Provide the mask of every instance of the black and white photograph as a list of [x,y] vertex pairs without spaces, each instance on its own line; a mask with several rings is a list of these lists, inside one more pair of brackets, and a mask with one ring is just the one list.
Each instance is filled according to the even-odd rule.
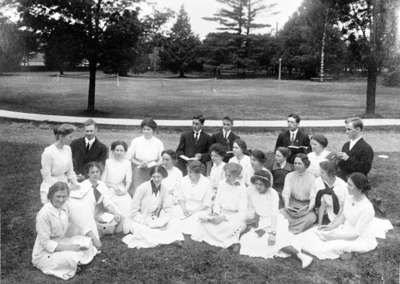
[[1,284],[82,283],[169,283],[173,284],[210,283],[352,283],[400,283],[400,0],[0,0],[0,132]]

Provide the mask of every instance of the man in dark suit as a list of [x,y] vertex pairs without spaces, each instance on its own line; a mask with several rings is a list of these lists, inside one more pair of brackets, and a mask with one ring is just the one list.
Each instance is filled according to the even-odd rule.
[[204,164],[210,159],[208,151],[211,144],[211,138],[203,129],[205,118],[201,115],[193,117],[192,123],[192,130],[185,132],[181,135],[179,143],[176,151],[178,158],[178,166],[182,171],[185,175],[187,172],[186,167],[187,161],[188,163],[187,157],[189,160],[198,160]]
[[290,114],[287,119],[288,125],[288,130],[281,132],[278,137],[276,142],[275,151],[279,147],[286,147],[291,150],[291,154],[287,159],[289,163],[293,163],[294,157],[297,153],[307,153],[311,150],[309,136],[300,129],[299,130],[299,125],[301,120],[299,115],[295,114]]
[[357,117],[353,117],[345,120],[346,133],[350,141],[345,143],[342,148],[342,152],[337,153],[335,157],[339,160],[338,163],[338,176],[347,181],[347,177],[354,172],[360,172],[366,175],[368,174],[371,168],[374,154],[372,147],[362,138],[363,124],[362,120]]
[[[234,133],[232,131],[233,124],[233,120],[228,116],[223,117],[223,126],[222,128],[219,132],[215,133],[211,136],[211,144],[219,143],[219,144],[223,145],[226,149],[226,151],[232,151],[233,143],[235,140],[240,139],[240,137]],[[233,157],[233,153],[227,153],[223,159],[224,162],[228,162],[231,157]]]
[[105,162],[108,153],[107,148],[104,144],[100,142],[96,136],[97,128],[95,121],[92,119],[88,119],[84,124],[84,128],[85,136],[72,141],[70,146],[71,146],[73,162],[74,170],[78,176],[79,179],[82,180],[85,174],[85,167],[87,163],[92,162],[98,162],[104,166]]

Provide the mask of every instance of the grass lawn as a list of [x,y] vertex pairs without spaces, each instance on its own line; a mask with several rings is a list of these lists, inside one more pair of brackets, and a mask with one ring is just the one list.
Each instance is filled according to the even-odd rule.
[[[121,242],[122,234],[103,238],[103,251],[87,268],[67,283],[398,283],[399,279],[400,251],[400,196],[399,192],[400,176],[400,152],[383,152],[387,148],[383,147],[376,152],[389,155],[388,159],[375,159],[371,176],[373,188],[372,196],[381,198],[388,218],[396,225],[395,229],[388,233],[386,240],[380,241],[377,249],[368,253],[355,255],[349,260],[320,261],[316,260],[308,270],[302,270],[298,261],[292,258],[267,260],[236,255],[228,251],[199,243],[186,243],[181,247],[167,245],[149,249],[129,249]],[[2,283],[66,283],[53,277],[45,276],[31,265],[31,256],[35,235],[35,215],[40,208],[39,187],[41,180],[39,172],[40,166],[40,154],[51,139],[50,131],[42,126],[0,122],[0,159],[1,177],[0,181],[1,219],[1,275]],[[115,131],[105,130],[101,134],[107,137],[112,134],[118,137],[131,137],[133,133],[126,131]],[[162,133],[168,147],[176,144],[176,133]],[[258,133],[246,136],[250,145],[256,145],[262,136]],[[370,138],[378,140],[379,134],[370,133]],[[328,133],[331,137],[338,134]],[[266,135],[267,139],[273,139]]]
[[[98,115],[103,117],[140,118],[146,116],[151,116],[161,119],[190,119],[194,114],[203,113],[207,118],[219,119],[227,113],[236,119],[282,119],[289,113],[294,112],[299,113],[304,119],[334,119],[363,114],[365,107],[366,80],[353,82],[327,82],[322,84],[317,82],[303,81],[281,81],[266,79],[228,80],[200,79],[122,78],[118,81],[114,78],[105,78],[99,75],[96,88],[96,107],[99,111]],[[87,103],[88,79],[86,75],[60,78],[52,76],[56,73],[23,73],[13,76],[0,76],[0,104],[2,109],[40,113],[72,115],[85,115],[84,111]],[[387,118],[400,118],[400,100],[398,88],[390,88],[378,85],[377,90],[377,113]]]

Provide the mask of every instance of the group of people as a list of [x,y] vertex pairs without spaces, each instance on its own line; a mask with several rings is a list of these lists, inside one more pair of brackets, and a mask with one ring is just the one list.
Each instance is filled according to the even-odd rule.
[[366,252],[377,247],[376,237],[383,237],[391,227],[390,221],[375,218],[374,209],[366,194],[370,188],[367,176],[373,162],[373,149],[362,137],[363,123],[360,118],[349,118],[344,122],[349,139],[338,153],[327,151],[328,139],[320,134],[309,136],[299,128],[300,116],[291,113],[288,117],[288,129],[282,132],[277,139],[273,161],[261,150],[247,148],[246,142],[233,132],[233,119],[224,116],[222,129],[211,136],[203,130],[205,119],[202,115],[193,117],[192,129],[181,135],[176,151],[164,148],[163,142],[154,135],[158,124],[151,118],[144,119],[141,124],[142,135],[133,139],[129,145],[123,141],[113,141],[108,149],[96,136],[97,126],[92,118],[84,123],[85,136],[71,141],[75,126],[63,124],[54,128],[55,143],[45,148],[41,158],[43,180],[39,190],[43,206],[37,215],[36,224],[37,236],[32,255],[33,264],[45,273],[65,279],[73,277],[81,266],[90,262],[101,247],[101,237],[106,234],[119,233],[125,234],[122,240],[129,248],[145,248],[182,241],[186,238],[233,250],[241,254],[257,257],[294,256],[300,260],[304,269],[313,261],[312,255],[322,259],[339,257],[344,252]]

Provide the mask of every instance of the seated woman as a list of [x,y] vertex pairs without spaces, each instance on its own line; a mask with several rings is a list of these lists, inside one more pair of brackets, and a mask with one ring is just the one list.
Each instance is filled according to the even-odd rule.
[[292,233],[297,234],[309,229],[316,221],[316,215],[314,212],[314,204],[315,198],[314,187],[315,177],[310,173],[306,171],[306,170],[309,165],[309,161],[306,154],[300,153],[295,155],[294,166],[295,171],[288,174],[285,179],[284,190],[283,188],[282,195],[284,203],[284,208],[280,209],[283,216],[289,220],[289,229]]
[[226,248],[231,247],[235,250],[238,249],[240,233],[245,229],[246,225],[245,221],[247,210],[247,199],[246,188],[241,177],[242,167],[236,163],[229,163],[224,166],[226,180],[222,182],[219,185],[214,203],[213,209],[199,218],[200,222],[199,221],[197,229],[192,235],[192,239],[196,241],[203,241],[211,245]]
[[102,181],[106,184],[107,187],[111,189],[111,193],[110,197],[112,202],[117,206],[118,210],[124,219],[129,216],[132,199],[128,191],[130,187],[132,179],[132,170],[130,161],[126,158],[127,144],[123,141],[116,141],[111,144],[111,150],[110,157],[106,160],[105,167],[102,177]]
[[200,174],[203,172],[203,164],[199,161],[191,161],[187,167],[188,174],[183,179],[180,187],[178,191],[178,199],[180,207],[175,217],[181,219],[181,223],[182,232],[187,235],[191,235],[196,230],[198,223],[198,219],[204,211],[211,208],[213,193],[209,179]]
[[249,182],[251,177],[253,174],[253,169],[251,165],[250,157],[247,154],[247,145],[244,140],[240,139],[238,139],[233,142],[233,146],[232,150],[234,155],[229,161],[229,163],[236,163],[241,165],[242,167],[242,172],[241,174],[246,187],[249,186]]
[[247,223],[252,223],[257,220],[258,225],[243,235],[240,240],[241,247],[240,254],[256,257],[271,258],[277,255],[281,255],[280,250],[282,248],[291,245],[294,235],[288,231],[288,222],[279,212],[279,197],[277,192],[271,187],[272,181],[272,174],[268,171],[260,170],[255,172],[251,180],[252,185],[248,189],[248,202]]
[[318,225],[328,224],[333,221],[337,216],[341,214],[345,200],[348,194],[347,184],[340,178],[336,177],[336,163],[333,161],[324,161],[320,163],[320,176],[315,181],[315,192],[316,190],[315,208],[317,209],[318,217]]
[[177,192],[179,188],[182,181],[183,175],[181,171],[175,166],[177,159],[177,155],[175,151],[171,150],[166,150],[162,152],[162,166],[166,169],[168,176],[163,179],[163,183],[166,189],[167,193],[167,201],[168,207],[172,207],[178,204],[177,196]]
[[[80,183],[80,189],[71,192],[68,204],[71,212],[71,224],[68,231],[78,233],[81,228],[90,228],[96,237],[99,238],[99,230],[101,235],[107,233],[113,233],[115,229],[118,233],[122,231],[122,217],[116,205],[111,200],[111,192],[100,179],[102,169],[100,164],[96,162],[91,162],[86,165],[86,172],[87,179]],[[117,227],[118,223],[121,225]]]
[[69,145],[72,139],[72,134],[76,128],[72,125],[67,124],[63,124],[55,127],[53,131],[56,139],[56,142],[46,148],[42,154],[41,159],[41,167],[42,165],[41,173],[43,180],[40,186],[40,196],[42,204],[48,203],[47,194],[49,189],[55,182],[59,181],[68,182],[72,189],[77,189],[77,179],[73,168],[72,153]]
[[150,180],[141,184],[136,190],[135,194],[132,200],[132,208],[130,217],[126,223],[129,230],[132,234],[125,236],[122,241],[127,244],[129,248],[147,248],[154,247],[161,244],[169,244],[178,241],[183,240],[183,236],[180,232],[179,222],[168,217],[165,211],[165,204],[167,193],[162,181],[167,175],[167,171],[161,166],[150,167]]
[[330,151],[326,150],[327,144],[328,146],[328,141],[326,137],[323,135],[318,134],[312,136],[310,142],[312,152],[311,152],[307,154],[308,158],[310,161],[310,165],[307,170],[311,173],[316,177],[320,177],[320,169],[319,164],[323,161],[327,161],[330,154]]
[[342,253],[357,252],[362,253],[370,251],[376,248],[377,244],[376,237],[385,238],[385,233],[393,227],[389,221],[380,219],[374,218],[375,213],[372,204],[365,195],[370,188],[367,177],[361,173],[352,173],[348,179],[348,188],[349,194],[344,204],[344,208],[340,215],[330,224],[316,228],[311,229],[298,236],[298,243],[302,245],[302,249],[314,255],[320,259],[331,259],[338,258]]
[[284,186],[284,182],[287,174],[293,171],[293,165],[287,162],[288,157],[289,157],[291,152],[290,151],[287,147],[278,147],[275,152],[274,162],[272,168],[271,167],[271,172],[273,176],[273,188],[279,193],[280,197]]
[[69,223],[70,212],[66,204],[69,194],[69,189],[67,184],[63,182],[55,182],[49,189],[47,196],[49,202],[44,205],[38,213],[36,219],[36,229],[37,235],[32,254],[32,264],[46,274],[55,276],[66,280],[72,278],[77,272],[78,265],[83,264],[87,264],[91,262],[97,252],[96,248],[94,247],[90,238],[82,235],[78,235],[68,238],[66,234]]
[[214,192],[214,197],[217,191],[218,185],[218,184],[225,179],[224,172],[224,168],[225,162],[223,162],[223,160],[226,154],[225,148],[222,144],[216,143],[210,147],[210,153],[212,164],[212,165],[209,178]]

